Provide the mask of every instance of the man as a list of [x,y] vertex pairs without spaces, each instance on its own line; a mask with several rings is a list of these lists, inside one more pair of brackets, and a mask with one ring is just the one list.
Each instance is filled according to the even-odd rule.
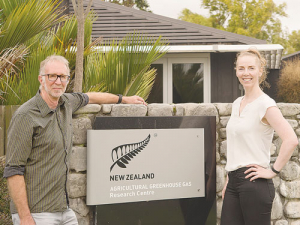
[[69,207],[69,202],[67,188],[68,160],[72,146],[72,113],[89,103],[101,104],[114,103],[145,104],[144,100],[138,96],[124,97],[106,93],[65,93],[70,76],[68,61],[64,57],[52,55],[48,57],[41,63],[40,72],[38,79],[40,83],[40,90],[35,96],[21,106],[16,112],[12,118],[8,132],[8,137],[6,165],[4,175],[7,178],[10,195],[12,199],[11,208],[13,223],[16,224],[27,225],[78,224],[75,214]]

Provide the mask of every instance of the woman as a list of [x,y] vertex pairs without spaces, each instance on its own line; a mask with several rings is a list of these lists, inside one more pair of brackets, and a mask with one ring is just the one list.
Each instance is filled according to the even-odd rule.
[[[245,95],[235,100],[232,106],[232,113],[226,129],[227,135],[227,164],[225,168],[228,171],[227,180],[222,192],[223,204],[221,219],[221,225],[270,225],[272,204],[276,192],[271,178],[275,177],[288,161],[298,143],[297,138],[292,128],[283,117],[274,100],[264,93],[259,86],[264,80],[266,76],[265,67],[266,61],[255,48],[238,53],[236,65],[236,74],[245,91]],[[273,137],[274,129],[282,140],[282,144],[280,148],[279,154],[274,164],[270,168],[270,149]]]

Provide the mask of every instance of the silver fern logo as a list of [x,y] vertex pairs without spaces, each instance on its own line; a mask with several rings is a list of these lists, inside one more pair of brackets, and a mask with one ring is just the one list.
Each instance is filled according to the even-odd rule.
[[126,168],[126,164],[129,164],[130,161],[134,159],[134,157],[138,155],[148,144],[150,140],[150,133],[147,138],[142,141],[138,143],[134,143],[121,145],[116,147],[112,150],[111,155],[113,163],[110,169],[111,172],[115,165],[117,165],[121,168]]

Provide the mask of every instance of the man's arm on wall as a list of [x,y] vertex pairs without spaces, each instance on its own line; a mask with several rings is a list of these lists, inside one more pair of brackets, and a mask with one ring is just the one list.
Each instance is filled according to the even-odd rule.
[[30,210],[28,204],[26,188],[24,177],[25,176],[19,175],[13,175],[15,176],[8,177],[7,180],[9,192],[12,199],[18,211],[19,216],[21,225],[35,225],[35,223],[31,215]]
[[[89,98],[89,104],[116,104],[119,100],[119,96],[114,94],[98,92],[89,92],[85,94],[87,94]],[[142,104],[146,105],[144,99],[138,96],[123,96],[122,98],[122,102],[120,103],[129,104]]]

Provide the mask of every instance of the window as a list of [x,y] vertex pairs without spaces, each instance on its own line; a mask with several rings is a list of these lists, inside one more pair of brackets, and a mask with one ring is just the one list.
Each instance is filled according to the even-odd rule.
[[204,74],[204,63],[172,63],[173,94],[173,103],[184,103],[189,102],[200,103],[204,102],[203,98]]
[[199,103],[205,102],[209,104],[210,100],[210,59],[209,54],[201,53],[195,54],[168,54],[163,58],[155,62],[152,66],[157,69],[157,76],[152,91],[149,96],[148,103],[186,103],[190,102]]
[[157,74],[150,94],[147,101],[149,103],[163,103],[163,64],[152,64],[151,67],[151,69],[154,68],[156,69]]

